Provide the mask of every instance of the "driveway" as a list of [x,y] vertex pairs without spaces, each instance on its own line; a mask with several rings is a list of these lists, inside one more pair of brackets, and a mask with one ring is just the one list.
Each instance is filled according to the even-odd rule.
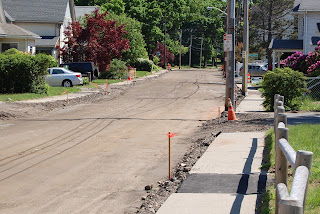
[[25,119],[0,121],[0,211],[7,214],[16,213],[112,213],[134,213],[141,204],[141,197],[147,194],[143,187],[156,183],[168,175],[168,142],[167,135],[168,131],[179,133],[172,140],[172,167],[179,161],[192,145],[192,139],[197,133],[197,128],[206,120],[217,117],[219,107],[224,105],[225,82],[220,72],[216,70],[183,70],[170,72],[158,78],[128,88],[125,93],[112,99],[102,99],[94,103],[77,105],[50,112],[44,116]]

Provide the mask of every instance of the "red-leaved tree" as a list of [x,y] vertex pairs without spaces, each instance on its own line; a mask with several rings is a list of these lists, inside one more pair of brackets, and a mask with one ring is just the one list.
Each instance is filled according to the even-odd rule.
[[[173,53],[170,51],[169,50],[167,46],[165,49],[165,45],[159,42],[158,42],[157,46],[154,52],[155,53],[154,55],[158,52],[160,53],[160,57],[159,57],[160,59],[159,66],[164,67],[165,67],[164,65],[165,61],[167,62],[165,63],[173,62],[174,58],[175,58]],[[165,53],[166,51],[166,55]],[[166,57],[166,60],[165,59]]]
[[97,8],[92,15],[86,14],[86,21],[83,27],[78,21],[72,23],[67,27],[65,33],[64,31],[65,38],[63,47],[58,47],[60,55],[64,62],[68,62],[91,61],[98,66],[100,71],[104,72],[113,58],[122,58],[122,52],[129,49],[129,40],[123,37],[128,33],[124,29],[124,25],[117,26],[117,21],[111,20],[107,20],[106,17],[107,13],[100,14]]

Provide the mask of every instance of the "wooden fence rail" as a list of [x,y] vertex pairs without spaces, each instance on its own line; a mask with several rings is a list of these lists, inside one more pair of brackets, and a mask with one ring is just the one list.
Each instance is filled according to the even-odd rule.
[[[305,202],[310,170],[312,162],[313,153],[309,151],[298,150],[297,152],[292,148],[288,141],[289,135],[289,130],[287,127],[287,115],[285,114],[284,101],[284,97],[277,94],[274,97],[274,116],[275,150],[276,154],[275,175],[275,185],[277,193],[276,196],[276,214],[300,214],[304,213]],[[288,177],[288,161],[295,171],[290,193],[289,195],[287,187]]]

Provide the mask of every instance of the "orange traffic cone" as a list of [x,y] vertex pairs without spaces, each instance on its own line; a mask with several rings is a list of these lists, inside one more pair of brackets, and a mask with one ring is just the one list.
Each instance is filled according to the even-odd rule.
[[231,100],[229,97],[228,102],[228,120],[237,120],[234,109],[231,102]]

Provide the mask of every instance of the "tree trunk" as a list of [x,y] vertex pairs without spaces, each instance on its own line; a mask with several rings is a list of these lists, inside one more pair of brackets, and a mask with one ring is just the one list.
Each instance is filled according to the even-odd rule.
[[273,0],[270,0],[269,7],[268,25],[268,37],[266,45],[265,43],[266,47],[266,50],[268,62],[268,65],[271,65],[272,63],[272,49],[269,49],[269,45],[272,39],[272,24],[273,8]]

